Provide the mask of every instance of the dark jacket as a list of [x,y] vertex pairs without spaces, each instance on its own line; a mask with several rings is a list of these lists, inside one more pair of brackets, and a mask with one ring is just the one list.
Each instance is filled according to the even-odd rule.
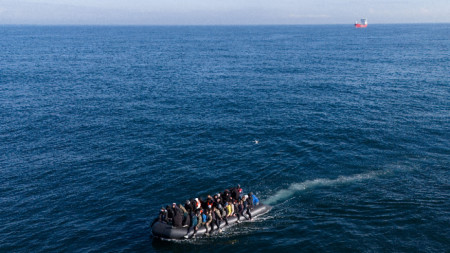
[[213,204],[213,208],[214,207],[217,209],[222,210],[223,208],[220,201],[216,202],[214,202]]
[[175,206],[175,208],[173,208],[174,211],[173,226],[177,227],[181,227],[182,226],[183,216],[183,212],[179,207]]
[[243,205],[244,203],[244,209],[248,209],[251,210],[252,208],[252,198],[249,197],[249,199],[248,197],[246,201],[244,201]]
[[174,216],[174,212],[172,207],[168,206],[166,207],[167,213],[167,218],[170,222],[172,220]]
[[189,213],[189,212],[194,210],[192,203],[190,202],[189,204],[185,204],[184,206],[187,212]]
[[239,189],[237,188],[232,188],[231,193],[232,198],[238,200],[239,200],[240,194]]
[[239,213],[239,203],[234,203],[234,211],[235,213]]
[[238,203],[238,213],[242,215],[244,210],[244,205],[240,203]]
[[167,224],[168,220],[167,217],[167,213],[165,212],[160,212],[158,217],[158,221],[161,222],[166,222]]
[[207,209],[207,205],[206,201],[205,201],[200,198],[199,199],[201,203],[201,208],[203,209]]
[[183,219],[183,225],[188,225],[188,227],[191,223],[191,217],[190,213],[185,213]]
[[[223,197],[223,203],[227,202],[231,202],[230,201],[231,196],[230,193],[227,189],[225,192],[224,190]],[[222,194],[221,195],[222,197]]]

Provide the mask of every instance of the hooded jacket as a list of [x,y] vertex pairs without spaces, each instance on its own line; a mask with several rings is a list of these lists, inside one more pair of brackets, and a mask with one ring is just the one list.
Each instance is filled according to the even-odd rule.
[[183,217],[183,213],[181,209],[178,207],[176,206],[173,208],[174,210],[173,225],[176,227],[181,227],[182,225]]

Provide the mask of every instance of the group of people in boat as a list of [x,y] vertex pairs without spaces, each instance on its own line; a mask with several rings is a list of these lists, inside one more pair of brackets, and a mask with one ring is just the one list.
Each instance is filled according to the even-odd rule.
[[214,196],[208,195],[204,201],[201,197],[188,200],[186,200],[184,205],[174,203],[170,206],[162,207],[159,214],[158,218],[155,219],[153,224],[158,221],[164,223],[170,224],[174,227],[187,227],[186,239],[192,230],[194,231],[193,237],[197,232],[203,225],[206,229],[206,235],[208,235],[214,231],[214,224],[220,233],[220,225],[222,221],[228,226],[228,218],[235,216],[237,217],[237,222],[239,223],[241,217],[251,220],[251,211],[253,207],[259,204],[259,200],[252,192],[243,196],[243,189],[238,185],[220,193],[216,193]]

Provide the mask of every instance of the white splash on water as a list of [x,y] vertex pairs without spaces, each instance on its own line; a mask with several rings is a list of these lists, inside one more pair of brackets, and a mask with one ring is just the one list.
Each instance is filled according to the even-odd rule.
[[317,187],[329,186],[352,183],[375,178],[379,176],[383,175],[387,173],[387,171],[377,171],[373,172],[366,173],[349,176],[340,176],[335,179],[319,179],[309,180],[299,183],[294,183],[289,186],[289,188],[280,190],[270,197],[263,202],[270,205],[271,205],[283,200],[285,200],[289,198],[298,192]]

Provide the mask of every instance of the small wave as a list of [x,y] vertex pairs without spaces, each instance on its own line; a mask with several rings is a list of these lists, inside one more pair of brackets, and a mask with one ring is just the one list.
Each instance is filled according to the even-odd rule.
[[317,187],[330,186],[342,184],[346,184],[366,180],[372,179],[387,173],[386,171],[377,171],[375,172],[371,172],[362,174],[358,174],[350,176],[340,176],[335,179],[319,179],[309,180],[299,183],[294,183],[289,186],[289,188],[280,190],[265,200],[264,203],[271,205],[278,203],[280,201],[286,200],[298,192]]

